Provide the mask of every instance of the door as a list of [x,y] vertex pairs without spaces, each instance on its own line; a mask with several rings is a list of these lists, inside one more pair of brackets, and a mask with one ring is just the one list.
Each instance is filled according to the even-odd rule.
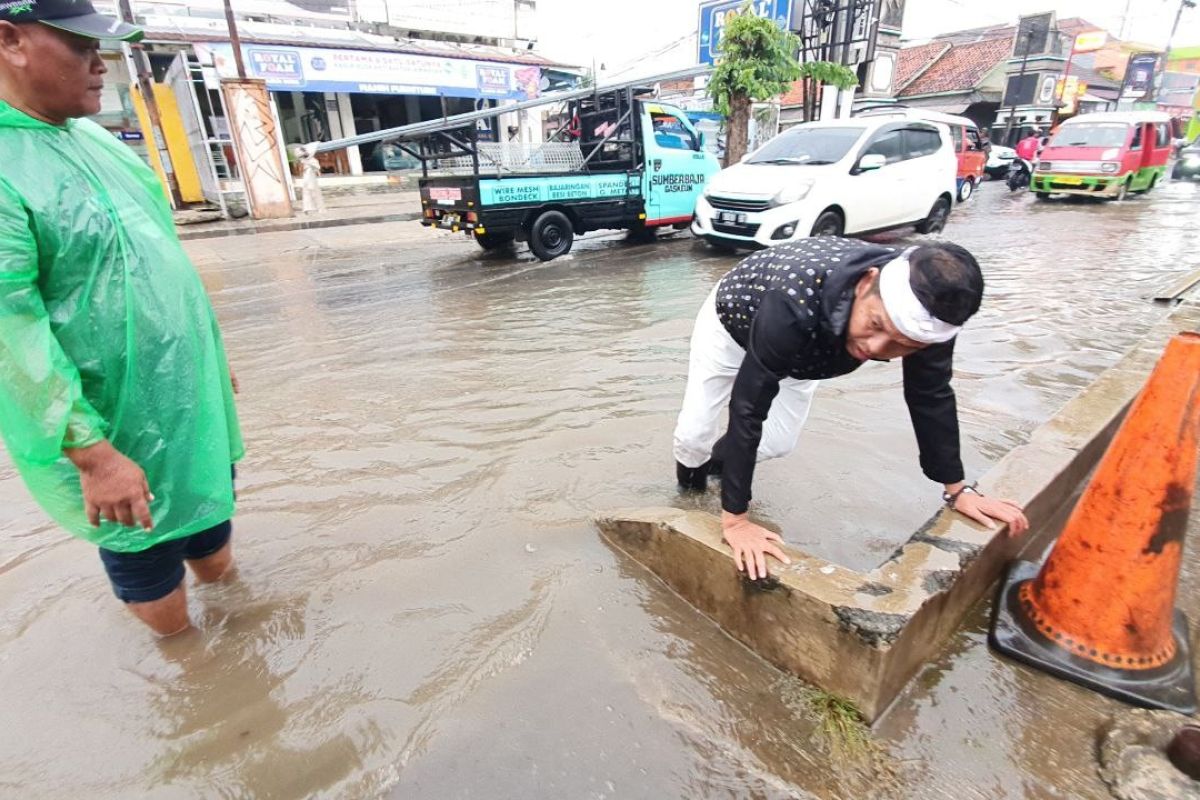
[[[172,62],[163,81],[170,87],[176,99],[184,134],[193,159],[204,199],[213,204],[224,207],[215,167],[212,162],[210,151],[206,143],[209,137],[202,120],[192,74],[186,52],[180,52]],[[202,77],[199,84],[203,87]]]
[[714,160],[702,149],[700,137],[681,110],[660,104],[642,103],[642,135],[645,155],[644,176],[647,225],[664,225],[691,221],[697,201],[708,178],[717,168]]
[[981,180],[987,164],[988,157],[979,130],[969,126],[966,130],[966,145],[965,160],[966,174],[974,178],[977,183]]
[[905,181],[903,173],[904,148],[903,129],[883,129],[875,134],[867,144],[860,155],[860,159],[867,155],[883,155],[887,162],[882,168],[852,175],[849,185],[850,192],[844,203],[847,216],[846,225],[847,233],[875,230],[898,224],[903,206],[902,194]]
[[904,155],[899,166],[903,185],[899,200],[900,209],[898,223],[915,222],[926,218],[938,197],[945,191],[954,186],[951,170],[958,171],[957,159],[962,155],[960,153],[952,164],[943,148],[942,134],[934,127],[915,126],[904,129]]

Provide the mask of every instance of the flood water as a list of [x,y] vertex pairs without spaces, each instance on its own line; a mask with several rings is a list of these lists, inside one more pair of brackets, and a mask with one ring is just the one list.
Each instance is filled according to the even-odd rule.
[[[1029,687],[985,649],[976,619],[876,729],[901,778],[885,791],[856,769],[835,764],[814,744],[812,723],[790,697],[791,682],[723,634],[599,537],[589,519],[621,506],[682,505],[718,510],[717,496],[683,499],[675,491],[670,441],[684,380],[690,322],[716,279],[735,262],[678,233],[648,247],[609,234],[589,236],[569,257],[542,265],[523,250],[515,257],[484,256],[467,240],[399,223],[188,242],[217,310],[242,387],[241,414],[250,454],[239,471],[238,579],[190,591],[198,632],[156,643],[114,601],[93,548],[62,535],[39,513],[5,459],[0,472],[0,795],[19,797],[773,798],[894,796],[1091,797],[1011,774],[1027,767],[1032,715],[1016,711],[1013,698]],[[959,339],[956,379],[968,475],[978,476],[1107,367],[1165,312],[1146,299],[1194,268],[1200,185],[1167,184],[1152,196],[1121,204],[1045,203],[990,183],[953,217],[945,236],[977,254],[989,285],[983,310]],[[940,488],[921,476],[896,364],[874,364],[822,386],[796,454],[758,469],[755,512],[799,547],[859,570],[878,564],[938,507]]]

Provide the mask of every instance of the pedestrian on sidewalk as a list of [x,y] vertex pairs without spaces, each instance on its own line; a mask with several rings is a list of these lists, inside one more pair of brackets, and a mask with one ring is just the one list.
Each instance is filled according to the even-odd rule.
[[[928,478],[944,485],[943,501],[956,511],[992,528],[995,520],[1008,525],[1010,534],[1024,533],[1029,523],[1016,503],[984,496],[964,480],[955,395],[951,386],[954,343],[961,326],[980,308],[984,280],[976,260],[963,247],[938,243],[904,250],[825,236],[777,246],[748,257],[720,280],[699,312],[691,341],[688,383],[673,440],[678,482],[684,490],[705,491],[709,474],[721,476],[723,534],[739,566],[752,578],[767,576],[766,554],[788,564],[779,536],[751,522],[747,516],[756,461],[782,457],[795,449],[819,381],[851,373],[870,360],[902,359],[905,397],[920,450],[920,466]],[[723,436],[718,422],[726,406],[730,420]],[[855,497],[871,494],[855,485]]]
[[141,30],[96,12],[88,0],[29,0],[0,3],[0,435],[32,494],[49,515],[72,534],[96,545],[115,593],[137,617],[162,636],[189,628],[184,582],[186,561],[200,581],[216,581],[232,569],[231,523],[234,507],[231,466],[243,453],[233,396],[235,390],[215,318],[200,279],[176,237],[170,208],[155,175],[132,151],[86,117],[99,112],[105,66],[99,52],[100,40],[139,40]]

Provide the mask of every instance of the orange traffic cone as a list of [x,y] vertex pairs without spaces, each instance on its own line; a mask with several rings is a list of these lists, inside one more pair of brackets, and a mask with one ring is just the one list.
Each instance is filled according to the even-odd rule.
[[1200,415],[1200,334],[1185,333],[1174,336],[1110,445],[1039,574],[1035,565],[1019,561],[1011,570],[996,607],[991,643],[1002,653],[1127,702],[1189,714],[1197,711],[1186,618],[1173,608],[1195,476]]

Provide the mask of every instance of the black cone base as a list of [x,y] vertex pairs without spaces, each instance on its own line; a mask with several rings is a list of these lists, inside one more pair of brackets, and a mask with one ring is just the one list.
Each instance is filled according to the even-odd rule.
[[1178,609],[1174,613],[1174,629],[1177,651],[1171,662],[1159,668],[1141,671],[1112,669],[1078,657],[1051,641],[1026,620],[1020,608],[1018,595],[1020,584],[1037,577],[1039,566],[1028,562],[1016,562],[1010,570],[996,602],[994,622],[989,637],[991,645],[1003,654],[1053,675],[1134,705],[1169,710],[1184,714],[1194,714],[1197,707],[1186,617]]

